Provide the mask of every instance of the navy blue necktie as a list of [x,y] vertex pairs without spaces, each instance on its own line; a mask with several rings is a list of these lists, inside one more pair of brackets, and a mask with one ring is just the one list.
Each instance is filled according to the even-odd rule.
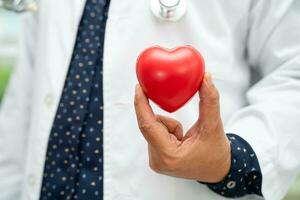
[[109,4],[109,0],[87,0],[79,28],[71,62],[62,95],[50,135],[47,151],[40,199],[44,200],[49,199],[103,199],[103,137],[102,133],[103,125],[103,108],[102,85],[102,64],[104,36]]

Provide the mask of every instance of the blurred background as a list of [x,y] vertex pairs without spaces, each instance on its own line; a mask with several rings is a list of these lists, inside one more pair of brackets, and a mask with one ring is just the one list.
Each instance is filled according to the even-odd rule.
[[8,80],[14,65],[17,51],[17,40],[19,31],[18,30],[20,26],[20,23],[16,14],[8,12],[6,12],[0,9],[0,103],[3,96],[4,91]]
[[[15,64],[16,59],[17,47],[18,37],[20,25],[20,21],[17,15],[13,13],[5,11],[0,9],[0,110],[1,108],[1,100],[5,91],[9,78]],[[300,200],[300,176],[297,181],[293,185],[284,200]]]

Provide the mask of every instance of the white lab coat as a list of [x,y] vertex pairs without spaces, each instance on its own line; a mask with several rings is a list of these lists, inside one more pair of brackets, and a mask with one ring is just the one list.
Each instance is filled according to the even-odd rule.
[[[211,71],[215,82],[220,92],[222,116],[227,131],[238,134],[249,142],[257,154],[263,174],[262,192],[267,200],[277,200],[282,199],[300,168],[300,2],[291,0],[247,0],[239,1],[229,0],[225,1],[213,0],[189,0],[187,12],[184,18],[178,22],[160,22],[151,14],[149,0],[125,1],[112,0],[107,23],[103,65],[104,119],[104,200],[215,200],[223,198],[195,181],[175,178],[157,174],[149,169],[146,142],[138,130],[133,105],[134,87],[137,82],[135,74],[135,62],[138,55],[144,48],[157,44],[167,47],[189,44],[201,51],[206,61],[207,71]],[[35,14],[24,14],[24,24],[23,41],[20,46],[20,57],[1,109],[0,122],[0,200],[35,200],[39,198],[48,139],[60,98],[71,57],[77,30],[85,0],[40,0],[40,10]],[[183,123],[185,131],[197,118],[198,95],[178,112],[171,115]],[[253,86],[250,80],[250,66],[261,73],[262,78]],[[155,112],[165,114],[153,104]],[[241,199],[259,199],[255,196],[248,196]]]

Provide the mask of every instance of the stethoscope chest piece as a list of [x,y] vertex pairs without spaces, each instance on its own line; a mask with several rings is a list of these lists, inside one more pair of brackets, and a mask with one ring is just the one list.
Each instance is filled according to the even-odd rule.
[[177,21],[181,19],[184,15],[185,14],[187,9],[186,0],[151,0],[151,8],[153,13],[159,20],[166,21]]

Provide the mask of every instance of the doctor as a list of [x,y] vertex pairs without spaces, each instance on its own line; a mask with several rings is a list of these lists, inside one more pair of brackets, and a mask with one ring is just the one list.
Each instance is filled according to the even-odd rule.
[[[229,198],[278,200],[283,198],[300,169],[299,119],[300,115],[300,1],[286,0],[256,1],[252,0],[223,2],[215,0],[206,1],[190,0],[186,4],[181,0],[178,4],[159,6],[165,2],[142,0],[137,1],[95,0],[62,1],[58,0],[40,0],[38,12],[25,14],[20,56],[0,112],[0,200],[69,199],[142,200],[222,199]],[[136,87],[135,66],[136,58],[143,49],[156,44],[170,48],[182,45],[192,45],[204,55],[208,72],[199,93],[201,101],[197,95],[186,105],[172,115],[165,113],[155,105],[151,105],[138,84]],[[262,78],[251,84],[251,70],[258,71]]]

